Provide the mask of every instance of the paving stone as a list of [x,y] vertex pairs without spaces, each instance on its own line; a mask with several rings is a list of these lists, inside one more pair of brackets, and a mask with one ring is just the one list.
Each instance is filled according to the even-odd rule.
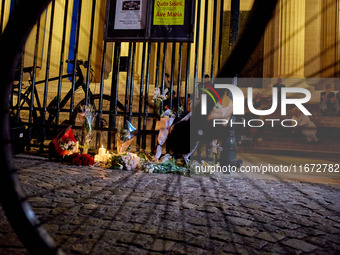
[[[313,184],[280,180],[264,180],[226,176],[216,179],[195,176],[191,178],[176,175],[154,174],[142,174],[133,172],[104,169],[97,167],[75,167],[54,162],[20,158],[14,160],[18,168],[18,177],[33,209],[46,229],[67,254],[161,254],[165,252],[169,254],[296,254],[304,253],[323,254],[338,254],[340,250],[339,229],[340,220],[339,209],[340,185]],[[27,253],[6,220],[4,212],[0,209],[0,254],[23,254]]]
[[311,252],[318,248],[316,247],[318,246],[313,245],[302,240],[296,239],[287,239],[289,240],[282,241],[282,243],[295,249],[305,252]]
[[242,226],[251,226],[253,223],[253,221],[246,219],[238,217],[229,216],[228,218],[227,216],[227,220],[231,222],[233,224],[239,225]]
[[171,248],[175,243],[176,242],[160,239],[156,239],[151,248],[151,250],[155,251],[164,252],[169,251]]
[[258,238],[266,241],[275,243],[276,242],[281,240],[286,237],[283,235],[281,235],[276,233],[262,232],[261,232],[256,235],[257,239]]

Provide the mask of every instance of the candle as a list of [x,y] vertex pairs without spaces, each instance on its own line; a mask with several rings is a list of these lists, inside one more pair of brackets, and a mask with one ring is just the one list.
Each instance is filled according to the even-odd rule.
[[103,144],[101,149],[100,147],[98,154],[101,160],[103,160],[103,156],[106,154],[106,150],[103,146]]
[[75,152],[78,153],[79,151],[79,142],[77,140],[76,145],[76,147]]
[[111,154],[108,153],[104,155],[104,160],[103,160],[106,164],[107,162],[111,157]]
[[100,156],[99,155],[95,155],[94,161],[96,162],[100,162],[101,160],[100,161]]

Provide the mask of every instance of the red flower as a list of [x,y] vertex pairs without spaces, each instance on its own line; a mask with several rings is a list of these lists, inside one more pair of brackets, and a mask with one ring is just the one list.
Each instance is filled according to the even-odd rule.
[[72,165],[83,165],[85,166],[90,165],[94,165],[94,159],[90,156],[87,154],[80,154],[76,153],[72,155]]
[[76,153],[72,155],[72,165],[82,165],[82,155],[77,153]]

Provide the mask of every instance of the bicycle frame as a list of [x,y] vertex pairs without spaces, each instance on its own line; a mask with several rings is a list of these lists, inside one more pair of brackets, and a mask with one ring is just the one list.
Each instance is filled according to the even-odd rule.
[[[65,106],[72,96],[72,89],[70,89],[66,95],[61,99],[58,109],[56,102],[57,99],[53,99],[47,106],[47,112],[49,113],[49,117],[46,121],[46,125],[52,125],[57,113]],[[23,109],[30,110],[29,107],[21,107],[26,102],[23,100],[27,100],[27,102],[30,102],[32,98],[30,95],[32,91],[32,72],[28,72],[30,73],[30,81],[29,79],[30,86],[23,92],[19,98],[21,102],[17,104],[17,115]],[[37,123],[39,122],[38,113],[43,117],[44,110],[41,103],[38,92],[37,90],[34,90],[34,98],[36,101],[36,105],[32,113],[34,122]],[[75,83],[75,91],[82,87],[83,91],[86,92],[86,86],[84,82],[84,77],[78,61],[76,67],[76,75],[78,78]],[[72,77],[74,74],[66,74],[61,76],[62,79]],[[36,81],[34,85],[43,84],[47,81],[46,80]],[[48,78],[48,82],[53,81],[59,80],[59,77]],[[93,96],[92,92],[89,89],[89,95],[90,101]],[[59,123],[55,123],[56,125]],[[30,69],[25,69],[28,70]],[[20,87],[19,90],[20,92]]]

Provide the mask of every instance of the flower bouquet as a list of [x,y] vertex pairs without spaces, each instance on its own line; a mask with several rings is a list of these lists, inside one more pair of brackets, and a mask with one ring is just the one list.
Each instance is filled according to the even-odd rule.
[[154,162],[150,161],[144,163],[143,168],[144,172],[149,173],[173,173],[181,175],[189,176],[190,172],[188,171],[187,167],[177,165],[174,158],[170,155],[166,153],[158,162]]
[[[77,142],[74,136],[70,125],[66,130],[60,133],[57,137],[52,140],[52,145],[54,146],[50,146],[50,149],[54,149],[54,152],[59,156],[63,156],[72,154],[78,151]],[[52,153],[51,151],[50,154]]]
[[94,165],[94,159],[90,156],[87,154],[80,154],[76,153],[71,156],[71,164],[74,165],[81,165],[85,166],[90,165]]
[[82,107],[81,108],[82,112],[80,114],[80,120],[83,121],[83,152],[85,155],[88,151],[91,139],[92,139],[93,133],[93,127],[92,129],[95,119],[96,115],[95,110],[93,106],[89,104],[86,105]]
[[128,152],[126,152],[126,153],[114,155],[111,159],[111,168],[116,169],[125,169],[129,171],[134,170],[135,170],[140,167],[140,161],[141,161],[140,157],[136,154]]
[[161,103],[162,102],[167,99],[168,96],[167,95],[168,91],[167,87],[161,95],[160,88],[155,88],[154,93],[153,99],[152,100],[155,104],[155,108],[156,110],[160,109]]
[[63,160],[63,162],[73,165],[80,166],[91,166],[95,164],[94,160],[90,155],[86,154],[85,154],[73,153],[75,154],[65,156]]
[[135,137],[134,135],[136,131],[136,130],[129,121],[126,121],[128,129],[121,128],[120,130],[117,134],[117,150],[118,154],[122,154],[127,152],[128,151],[131,144]]

